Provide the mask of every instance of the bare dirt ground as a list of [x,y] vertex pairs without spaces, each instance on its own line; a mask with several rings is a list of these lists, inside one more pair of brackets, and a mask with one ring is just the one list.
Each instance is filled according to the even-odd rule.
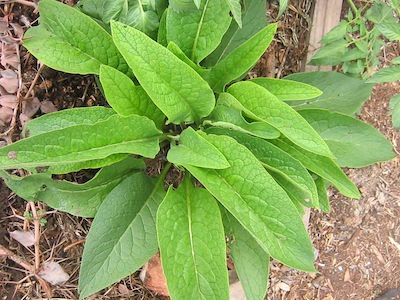
[[[374,299],[387,289],[400,289],[400,198],[399,185],[400,168],[398,157],[390,162],[381,163],[358,170],[346,170],[350,177],[358,185],[363,199],[357,200],[346,198],[330,190],[332,212],[328,214],[312,211],[309,230],[316,252],[316,267],[320,273],[308,274],[292,270],[272,261],[268,299],[320,299],[353,300]],[[40,299],[46,297],[46,292],[56,298],[77,299],[77,286],[80,260],[85,238],[92,220],[75,217],[56,211],[39,203],[35,205],[35,209],[45,211],[44,217],[47,221],[40,234],[40,255],[35,255],[33,247],[26,248],[8,236],[11,231],[34,227],[32,220],[24,220],[24,212],[32,212],[32,207],[9,191],[5,184],[0,181],[0,245],[21,260],[17,262],[0,254],[0,299]],[[34,59],[22,47],[18,47],[20,60],[20,75],[21,85],[18,94],[22,102],[33,102],[32,98],[25,96],[36,76],[40,75],[32,90],[40,102],[51,101],[58,109],[105,104],[92,76],[77,76],[61,73],[45,68],[38,72],[40,68]],[[300,70],[304,64],[303,59],[307,49],[307,33],[310,23],[310,0],[292,0],[288,10],[279,21],[279,32],[273,44],[252,72],[260,76],[280,77]],[[360,114],[361,119],[379,129],[393,144],[399,154],[399,132],[393,130],[389,114],[388,102],[391,96],[400,92],[400,83],[377,85],[371,97]],[[90,299],[160,299],[160,297],[144,288],[136,273],[92,297]],[[59,263],[71,277],[64,285],[52,286],[41,283],[27,270],[37,262],[54,261]],[[37,18],[33,8],[18,4],[0,4],[0,17],[24,26],[21,20],[23,15],[32,22]],[[10,122],[14,126],[12,132],[8,132],[9,124],[1,127],[1,138],[7,142],[18,139],[21,127],[20,114],[26,112],[21,104]],[[381,61],[385,62],[400,54],[399,44],[388,44]],[[85,178],[86,174],[74,174],[66,179],[79,181]],[[276,8],[273,4],[268,16],[273,19],[276,14]],[[14,38],[17,33],[10,27]]]

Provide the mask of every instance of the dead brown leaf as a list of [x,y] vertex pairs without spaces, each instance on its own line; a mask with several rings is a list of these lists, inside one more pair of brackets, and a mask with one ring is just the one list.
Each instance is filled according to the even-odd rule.
[[54,285],[65,283],[70,277],[64,270],[57,262],[44,262],[41,269],[38,274],[39,276],[51,284]]
[[17,241],[24,246],[27,247],[31,246],[35,244],[35,237],[33,232],[31,231],[16,230],[9,233],[11,237]]
[[5,96],[0,96],[0,105],[3,106],[13,109],[15,109],[17,106],[19,102],[17,96],[15,95],[3,95]]
[[58,110],[54,104],[51,101],[45,100],[41,102],[40,110],[45,114],[48,113],[56,112]]
[[13,115],[14,112],[13,109],[10,108],[5,106],[1,106],[3,107],[0,107],[0,121],[4,123],[5,124],[11,122]]

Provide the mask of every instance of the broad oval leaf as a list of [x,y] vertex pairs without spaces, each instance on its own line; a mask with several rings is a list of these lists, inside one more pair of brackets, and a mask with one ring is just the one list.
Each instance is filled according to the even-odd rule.
[[391,143],[376,129],[370,125],[352,117],[345,115],[324,110],[314,109],[310,110],[301,110],[299,112],[321,136],[326,142],[335,156],[335,160],[338,165],[342,167],[359,168],[367,166],[377,162],[387,161],[392,159],[396,156],[393,151]]
[[277,28],[277,24],[271,24],[266,27],[230,53],[226,57],[213,67],[210,72],[205,77],[214,91],[222,92],[225,86],[229,83],[247,73],[254,65],[266,50],[273,38]]
[[261,86],[267,90],[271,93],[277,98],[282,101],[295,100],[305,100],[314,98],[322,95],[322,91],[315,87],[310,85],[299,82],[288,80],[272,78],[256,78],[249,80],[252,82],[257,84]]
[[122,153],[128,153],[141,155],[147,157],[154,158],[160,149],[158,144],[160,133],[157,129],[152,121],[145,117],[133,115],[128,117],[124,117],[117,115],[113,115],[104,121],[98,122],[92,125],[80,125],[67,127],[63,129],[52,131],[21,140],[0,149],[0,168],[4,169],[21,168],[41,167],[55,165],[81,162],[89,160],[105,158],[113,154]]
[[157,230],[162,263],[170,294],[172,299],[229,299],[228,284],[228,275],[226,265],[226,248],[224,232],[220,212],[216,201],[208,191],[202,188],[195,188],[189,179],[185,179],[176,191],[170,188],[157,213]]
[[263,121],[275,127],[290,140],[301,147],[311,152],[321,155],[329,157],[333,156],[329,148],[324,141],[312,127],[298,113],[285,103],[279,100],[273,95],[262,87],[252,82],[238,82],[229,87],[228,92],[234,96],[243,107],[245,113],[250,113],[252,117],[254,116]]
[[179,146],[174,146],[168,151],[167,160],[175,164],[180,165],[188,164],[200,167],[214,169],[223,169],[230,166],[223,154],[219,150],[200,135],[192,128],[188,126],[181,134],[179,138]]
[[313,264],[313,251],[311,243],[297,210],[282,188],[278,185],[254,156],[246,147],[241,145],[231,138],[224,136],[208,135],[204,137],[220,150],[232,167],[220,170],[215,170],[200,168],[188,165],[183,166],[198,179],[206,188],[246,229],[255,238],[262,248],[274,258],[291,267],[311,272],[315,271]]
[[197,121],[210,114],[215,104],[215,100],[213,92],[206,82],[191,68],[164,47],[152,40],[144,34],[137,30],[120,23],[112,22],[111,24],[113,37],[117,46],[127,61],[133,72],[141,85],[153,101],[168,118],[168,122],[176,124]]
[[165,194],[163,187],[164,176],[160,176],[158,180],[152,179],[140,172],[129,176],[117,185],[102,203],[91,226],[85,245],[79,277],[79,286],[80,298],[84,298],[96,292],[133,273],[148,261],[158,250],[156,227],[156,212]]
[[154,103],[141,86],[135,86],[131,79],[126,75],[111,67],[104,65],[100,66],[100,79],[107,101],[114,110],[119,114],[123,116],[128,116],[133,114],[145,116],[154,121],[158,128],[161,128],[164,123],[165,116]]
[[206,57],[217,47],[220,42],[222,37],[228,28],[231,21],[229,14],[230,9],[224,0],[201,0],[200,8],[189,11],[181,12],[171,9],[168,10],[166,23],[167,27],[167,41],[176,43],[192,61],[198,63]]
[[29,29],[24,36],[24,46],[38,59],[48,66],[54,69],[70,73],[87,74],[99,74],[100,64],[106,64],[118,69],[124,73],[128,71],[128,66],[118,51],[114,44],[110,35],[98,24],[90,17],[76,9],[54,0],[43,0],[39,2],[40,20],[40,25]]

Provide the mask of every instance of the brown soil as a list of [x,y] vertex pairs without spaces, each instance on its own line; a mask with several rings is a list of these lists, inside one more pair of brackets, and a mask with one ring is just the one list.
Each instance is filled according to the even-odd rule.
[[[289,269],[276,262],[272,262],[268,299],[352,299],[356,300],[373,299],[387,289],[400,289],[400,194],[398,190],[400,173],[399,158],[358,170],[346,170],[350,177],[358,185],[363,199],[357,200],[345,198],[334,191],[330,191],[332,212],[328,214],[312,211],[309,229],[317,255],[316,264],[319,273],[308,274]],[[42,204],[36,204],[36,208],[47,211],[47,223],[43,228],[40,240],[40,261],[58,261],[72,278],[65,284],[51,287],[52,297],[77,300],[77,286],[80,260],[83,248],[83,243],[92,220],[74,217],[64,213],[54,211]],[[280,31],[273,44],[253,71],[253,75],[277,77],[300,71],[307,46],[306,39],[309,22],[310,1],[292,0],[288,11],[279,22]],[[44,69],[35,89],[35,94],[40,101],[51,100],[60,109],[82,106],[105,105],[92,76],[75,76]],[[20,218],[28,210],[26,202],[12,194],[0,181],[0,244],[31,265],[35,265],[35,256],[32,251],[25,248],[9,237],[8,233],[28,225]],[[46,297],[45,288],[19,264],[0,255],[0,299],[34,299]],[[388,103],[391,96],[400,92],[400,83],[377,85],[371,97],[360,114],[361,119],[379,129],[393,144],[398,153],[400,148],[398,144],[399,132],[393,130],[389,114]],[[144,288],[136,273],[89,299],[158,299],[161,298]],[[23,67],[22,78],[26,92],[37,73],[36,61],[22,49],[21,58]],[[13,17],[17,22],[20,15],[27,15],[32,21],[36,18],[31,8],[15,5]],[[383,62],[399,55],[399,44],[389,44]],[[18,120],[12,139],[18,138],[20,126]],[[276,15],[273,11],[269,13],[272,20]],[[29,227],[34,228],[31,221]],[[0,8],[5,9],[3,3]]]

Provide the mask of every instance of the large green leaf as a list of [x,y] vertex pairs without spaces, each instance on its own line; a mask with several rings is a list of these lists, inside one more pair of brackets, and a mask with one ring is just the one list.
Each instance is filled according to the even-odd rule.
[[219,150],[200,135],[192,128],[188,126],[181,134],[179,138],[179,146],[173,146],[169,151],[167,157],[168,161],[178,165],[188,164],[204,168],[219,169],[223,169],[229,167],[229,164],[224,156]]
[[126,75],[111,67],[102,65],[100,69],[100,79],[107,101],[117,113],[123,116],[128,116],[133,114],[145,116],[154,121],[158,128],[161,128],[164,123],[165,116],[158,108],[146,93],[141,86],[135,86],[131,79]]
[[271,24],[266,27],[230,53],[222,60],[214,66],[205,78],[207,79],[214,91],[221,92],[227,84],[236,79],[237,79],[250,70],[266,50],[273,38],[277,28],[277,24]]
[[164,272],[166,276],[168,288],[172,299],[229,299],[228,282],[228,275],[226,265],[226,249],[224,231],[220,212],[216,201],[208,191],[202,188],[195,188],[189,179],[185,179],[176,191],[170,188],[157,213],[157,230],[162,263]]
[[156,227],[156,212],[165,194],[163,187],[164,176],[160,176],[158,180],[152,179],[140,172],[128,177],[115,187],[102,203],[91,226],[85,245],[79,278],[79,286],[80,298],[86,297],[100,290],[129,275],[146,263],[158,250]]
[[390,82],[394,82],[400,80],[400,66],[396,65],[388,67],[387,67],[380,70],[375,73],[371,78],[366,81],[369,83],[377,83]]
[[330,158],[323,156],[318,155],[307,151],[302,148],[297,146],[288,140],[283,138],[281,139],[273,140],[269,141],[286,152],[293,157],[300,161],[306,168],[325,179],[332,183],[342,194],[348,197],[355,198],[360,198],[360,194],[357,188],[351,180],[347,177],[336,163]]
[[226,136],[208,135],[204,137],[220,150],[232,166],[226,169],[215,170],[200,168],[188,165],[183,166],[195,176],[242,225],[253,236],[263,249],[274,258],[291,267],[307,271],[315,271],[313,264],[313,251],[311,243],[297,210],[282,188],[278,185],[254,156],[245,146],[241,145],[231,138]]
[[199,9],[189,11],[181,12],[171,9],[169,9],[167,16],[167,38],[168,42],[175,42],[191,60],[197,63],[201,61],[206,57],[217,47],[220,42],[222,37],[228,28],[231,21],[229,14],[230,9],[224,0],[202,0]]
[[236,83],[229,87],[228,92],[233,95],[243,108],[244,113],[261,121],[263,121],[275,127],[290,140],[297,145],[311,152],[321,155],[331,157],[333,156],[329,148],[324,141],[312,127],[294,110],[290,106],[276,98],[275,96],[262,87],[252,82],[247,81]]
[[313,179],[305,167],[297,160],[292,157],[284,151],[269,142],[265,140],[250,136],[246,134],[229,130],[222,130],[218,128],[211,128],[206,132],[220,134],[224,134],[233,138],[241,144],[247,147],[262,164],[265,168],[281,175],[288,181],[307,194],[309,201],[310,202],[318,207],[318,193]]
[[322,91],[315,87],[310,85],[299,82],[288,80],[272,78],[260,78],[262,77],[249,80],[263,87],[271,93],[277,98],[282,101],[295,100],[305,100],[314,98],[322,95]]
[[158,144],[160,133],[156,128],[153,122],[145,117],[133,115],[128,117],[124,117],[117,115],[113,115],[104,121],[98,122],[92,125],[80,125],[67,127],[63,129],[52,131],[21,140],[0,149],[0,169],[43,167],[60,164],[76,163],[89,160],[105,158],[113,154],[122,153],[128,153],[141,155],[147,157],[154,158],[160,149]]
[[204,60],[204,65],[209,67],[213,66],[226,57],[228,54],[241,45],[267,25],[266,14],[266,0],[243,0],[242,3],[243,8],[242,11],[242,29],[236,21],[232,21],[229,28],[222,38],[221,42],[214,52]]
[[246,300],[254,300],[265,299],[268,285],[269,265],[270,257],[260,246],[257,242],[245,228],[228,212],[224,209],[224,224],[229,235],[233,236],[233,241],[229,248],[230,248],[230,252],[236,271],[246,295]]
[[78,10],[54,0],[43,0],[39,2],[40,18],[40,25],[29,29],[24,36],[24,45],[29,51],[33,55],[45,64],[54,69],[70,73],[87,74],[99,74],[99,69],[101,64],[109,65],[125,73],[128,69],[126,63],[113,43],[111,36],[98,24],[91,18]]
[[14,191],[20,197],[28,201],[35,201],[40,200],[55,209],[67,212],[75,216],[88,217],[94,217],[98,209],[102,202],[112,190],[116,186],[125,178],[139,168],[145,168],[144,161],[130,157],[118,163],[102,168],[92,179],[85,183],[81,184],[65,181],[53,180],[49,174],[34,174],[23,177],[12,176],[0,169],[0,173],[8,187]]
[[191,68],[164,47],[152,40],[144,34],[137,30],[117,22],[112,22],[112,32],[116,45],[124,56],[136,77],[139,81],[141,85],[153,101],[168,118],[171,123],[178,124],[184,122],[188,122],[197,121],[210,114],[215,104],[215,100],[213,92],[207,83]]
[[353,115],[359,111],[364,103],[369,97],[372,91],[373,84],[367,84],[361,80],[347,76],[337,72],[307,72],[303,73],[298,73],[287,76],[286,79],[302,82],[313,86],[319,89],[324,93],[320,96],[315,98],[301,103],[296,101],[290,104],[296,109],[319,108],[346,114]]
[[280,132],[274,127],[264,122],[247,122],[242,115],[242,112],[232,107],[227,107],[223,105],[217,105],[210,116],[210,120],[204,122],[206,125],[209,124],[216,127],[231,129],[253,135],[254,136],[266,139],[274,139],[280,137]]
[[335,156],[335,160],[338,165],[342,167],[359,168],[367,166],[377,162],[388,161],[396,156],[392,149],[391,143],[376,129],[372,126],[350,116],[318,109],[300,110],[299,112],[321,136],[329,146]]

